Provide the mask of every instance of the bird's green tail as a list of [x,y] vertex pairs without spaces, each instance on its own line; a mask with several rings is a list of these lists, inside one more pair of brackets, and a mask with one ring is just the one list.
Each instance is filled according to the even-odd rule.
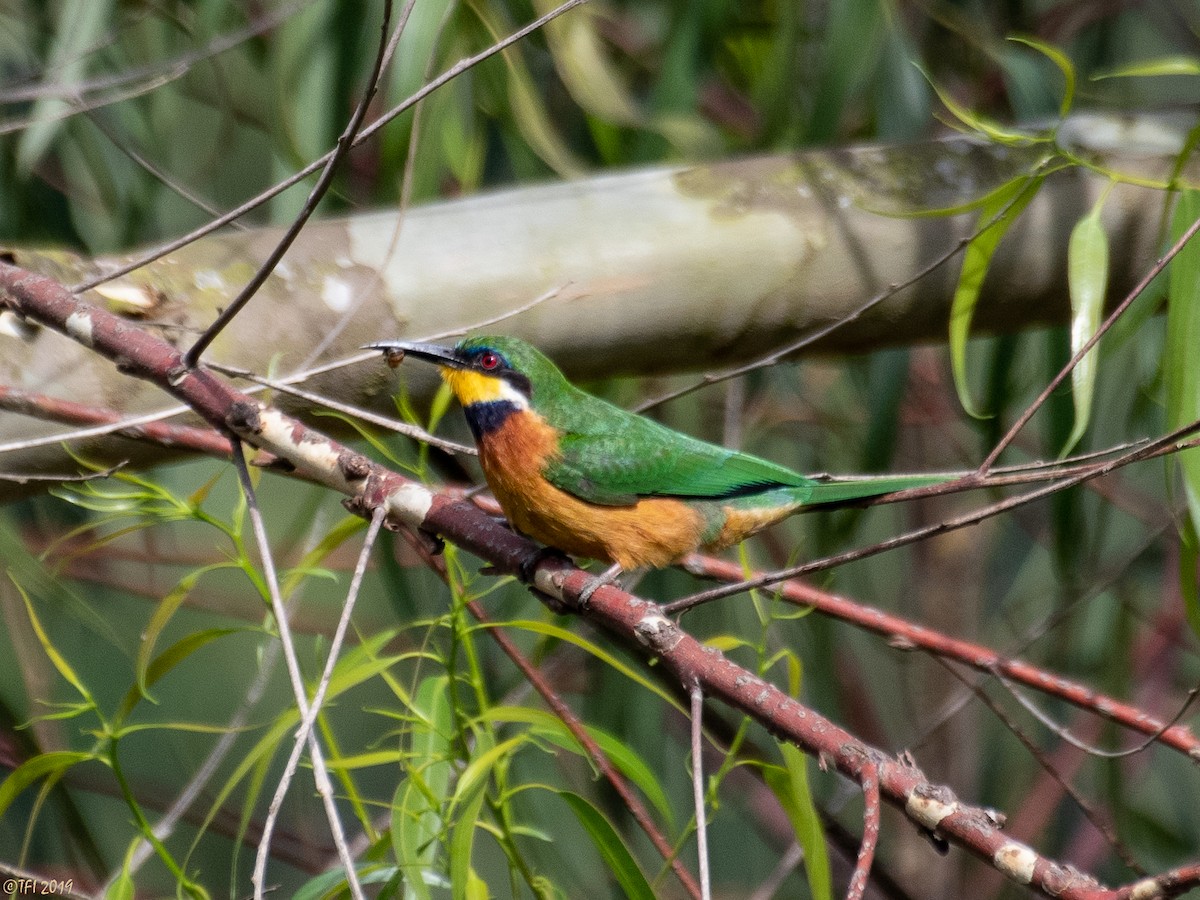
[[893,492],[943,483],[954,479],[945,475],[894,475],[892,476],[866,477],[849,479],[839,478],[814,479],[811,493],[805,502],[806,506],[846,503]]

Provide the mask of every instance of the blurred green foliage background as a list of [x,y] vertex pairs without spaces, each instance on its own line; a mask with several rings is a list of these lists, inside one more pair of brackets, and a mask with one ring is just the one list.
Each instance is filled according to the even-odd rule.
[[[1200,4],[1192,2],[730,2],[609,2],[591,2],[453,80],[349,157],[322,212],[340,213],[642,165],[857,142],[918,140],[946,132],[949,119],[929,83],[998,121],[1053,120],[1063,92],[1058,68],[1010,35],[1032,35],[1067,54],[1079,75],[1076,106],[1116,111],[1191,105],[1200,97],[1197,75],[1092,79],[1145,60],[1200,58]],[[61,489],[3,510],[0,554],[12,579],[0,588],[0,768],[53,750],[95,754],[47,792],[23,791],[0,816],[0,860],[97,886],[122,867],[141,812],[153,823],[200,765],[261,671],[269,674],[228,755],[162,853],[112,889],[158,897],[191,880],[216,895],[245,896],[256,831],[285,751],[290,697],[275,654],[234,478],[220,463],[198,462],[153,472],[144,481]],[[532,719],[541,707],[461,604],[475,594],[537,662],[589,725],[612,738],[666,831],[692,860],[685,718],[650,689],[655,671],[575,621],[556,620],[517,586],[477,575],[478,563],[450,552],[450,592],[402,546],[380,548],[355,620],[355,643],[320,731],[334,759],[347,758],[336,785],[361,858],[400,896],[400,875],[418,863],[450,880],[457,776],[487,749],[518,738],[490,774],[471,863],[492,896],[619,896],[622,889],[563,796],[570,790],[610,819],[662,897],[680,890],[617,802],[551,723]],[[0,239],[111,253],[180,235],[330,149],[362,91],[378,35],[378,0],[247,2],[228,0],[10,0],[0,5]],[[1147,465],[972,529],[838,571],[826,583],[859,599],[1071,676],[1169,717],[1200,669],[1179,596],[1178,496],[1161,465]],[[911,748],[925,771],[969,800],[1008,812],[1014,834],[1113,883],[1135,877],[1122,855],[1151,872],[1183,862],[1200,844],[1192,765],[1160,747],[1121,761],[1088,758],[1023,717],[1045,757],[1037,760],[937,662],[759,596],[728,601],[685,618],[686,625],[889,753]],[[860,359],[787,366],[685,398],[655,413],[674,426],[808,471],[945,470],[973,465],[1069,355],[1065,328],[973,342],[990,419],[963,417],[940,348],[883,351]],[[713,871],[722,897],[807,896],[804,871],[777,868],[795,837],[758,770],[784,764],[768,733],[714,709],[713,734],[741,755],[714,756]],[[347,585],[357,534],[325,491],[266,476],[260,484],[270,532],[294,577],[296,625],[314,678]],[[382,113],[447,68],[551,8],[549,3],[418,0],[372,110]],[[1152,296],[1102,358],[1089,450],[1164,431],[1161,322]],[[748,563],[774,567],[944,518],[982,500],[957,500],[800,519],[746,547]],[[896,815],[888,814],[877,874],[879,897],[1020,896],[959,851],[942,859]],[[269,880],[288,896],[337,863],[305,770],[288,797]],[[834,893],[857,846],[861,805],[843,781],[807,766],[834,855]],[[1025,457],[1053,457],[1072,426],[1070,394],[1061,394],[1016,450]],[[1101,746],[1128,746],[1133,738],[1046,699],[1050,713]],[[1114,849],[1042,768],[1046,759],[1067,776],[1121,840]],[[590,386],[629,406],[676,383],[661,379]],[[247,224],[288,222],[305,196],[296,188],[245,219]],[[679,597],[695,583],[681,572],[661,572],[638,586],[649,597]],[[179,651],[175,666],[149,686],[146,634]],[[47,646],[58,651],[95,702],[81,710],[79,693],[48,660]],[[425,454],[403,446],[399,463],[432,477]],[[179,608],[167,619],[160,599],[178,588]],[[425,842],[403,845],[404,820]],[[30,626],[31,608],[48,636],[41,642]],[[116,724],[146,727],[113,737]]]

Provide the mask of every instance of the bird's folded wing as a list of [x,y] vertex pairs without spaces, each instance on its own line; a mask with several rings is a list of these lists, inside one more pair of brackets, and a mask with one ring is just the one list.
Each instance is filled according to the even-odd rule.
[[555,486],[589,502],[606,505],[628,505],[643,497],[669,497],[718,500],[745,496],[779,488],[805,489],[813,484],[809,479],[774,463],[703,442],[672,431],[649,420],[628,419],[621,431],[598,434],[567,433],[561,436],[558,454],[547,462],[543,473]]

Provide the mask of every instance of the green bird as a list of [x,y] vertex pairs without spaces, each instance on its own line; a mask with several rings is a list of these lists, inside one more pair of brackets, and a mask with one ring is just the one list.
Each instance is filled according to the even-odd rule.
[[697,550],[714,551],[734,545],[750,535],[805,508],[847,502],[944,481],[946,476],[918,475],[842,480],[808,477],[761,458],[698,440],[611,404],[572,385],[547,357],[528,343],[513,337],[475,336],[452,348],[428,343],[388,341],[367,345],[384,352],[393,364],[406,355],[434,363],[464,409],[488,484],[513,527],[540,542],[569,554],[614,564],[599,580],[607,583],[623,570],[666,566]]

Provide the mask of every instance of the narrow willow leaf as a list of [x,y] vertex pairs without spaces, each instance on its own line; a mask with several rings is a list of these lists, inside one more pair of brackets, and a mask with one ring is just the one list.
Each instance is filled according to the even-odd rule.
[[[573,13],[550,22],[543,31],[556,69],[573,100],[591,115],[610,122],[633,126],[645,124],[635,96],[624,82],[623,74],[613,62],[603,35],[604,16],[601,11],[584,6]],[[535,0],[534,5],[540,15],[544,15],[556,5],[550,0]]]
[[216,639],[248,629],[242,628],[219,628],[190,633],[165,650],[146,665],[144,675],[139,671],[139,678],[127,692],[112,722],[114,728],[119,726],[130,714],[142,698],[150,698],[149,688],[190,655]]
[[30,622],[41,645],[48,658],[62,677],[71,684],[84,700],[88,708],[95,708],[95,702],[87,688],[63,655],[56,648],[44,630],[37,616],[30,598],[21,585],[13,581],[24,601]]
[[45,777],[60,776],[68,769],[76,764],[96,758],[92,753],[72,751],[50,751],[30,758],[12,771],[6,779],[0,783],[0,816],[2,816],[16,798],[28,787]]
[[341,772],[384,765],[395,766],[405,761],[403,754],[397,750],[377,750],[354,755],[338,757],[327,762],[327,768],[331,771]]
[[1092,80],[1127,77],[1155,77],[1167,75],[1200,75],[1200,58],[1187,55],[1170,55],[1135,63],[1109,71],[1092,75]]
[[682,709],[677,699],[659,685],[596,644],[568,630],[553,624],[532,620],[511,620],[503,622],[491,622],[479,627],[495,628],[500,627],[510,627],[529,631],[572,644],[582,649],[611,669],[623,675],[678,709]]
[[137,686],[143,697],[155,703],[154,698],[150,695],[146,672],[154,656],[157,641],[163,630],[187,597],[191,594],[201,577],[219,565],[202,568],[183,577],[172,590],[159,601],[143,634],[138,651],[136,665],[136,680]]
[[785,764],[785,769],[770,767],[763,771],[768,786],[776,796],[788,817],[804,854],[806,875],[812,897],[816,900],[832,900],[833,894],[831,872],[824,834],[807,778],[807,758],[795,746],[786,743],[779,745]]
[[299,585],[304,578],[348,539],[366,528],[368,522],[359,516],[352,515],[344,518],[325,534],[313,548],[307,552],[294,569],[289,569],[282,582],[281,589],[285,597],[290,595]]
[[1011,36],[1009,40],[1018,43],[1023,44],[1041,53],[1057,65],[1064,77],[1065,82],[1063,96],[1060,102],[1060,115],[1065,117],[1069,113],[1073,103],[1076,81],[1076,73],[1072,62],[1059,48],[1030,37],[1020,36]]
[[1200,637],[1200,586],[1197,582],[1197,569],[1200,564],[1200,542],[1197,537],[1196,528],[1189,521],[1184,529],[1185,533],[1181,544],[1178,564],[1182,599],[1188,623],[1196,635]]
[[992,142],[1009,146],[1021,146],[1049,142],[1049,136],[1032,134],[1018,130],[1006,128],[991,120],[970,111],[957,102],[948,92],[944,91],[925,70],[920,69],[947,110],[966,127],[982,135]]
[[105,900],[135,900],[136,895],[134,881],[127,871],[123,870],[117,878],[112,881],[103,896]]
[[[629,744],[595,727],[584,726],[588,734],[598,745],[608,759],[622,775],[640,789],[669,827],[673,828],[673,811],[660,779],[651,768]],[[584,755],[583,748],[561,720],[546,711],[522,707],[501,706],[489,709],[480,719],[495,723],[505,722],[529,724],[533,734],[573,753]]]
[[524,736],[517,736],[489,748],[484,753],[476,753],[460,775],[451,804],[452,809],[467,802],[474,796],[474,792],[485,786],[493,770],[499,762],[528,742],[528,738]]
[[492,896],[487,883],[472,870],[468,874],[468,881],[465,892],[465,900],[488,900]]
[[530,739],[523,734],[497,745],[492,745],[489,731],[484,736],[476,747],[472,759],[461,773],[448,809],[447,818],[453,822],[449,851],[450,877],[453,897],[457,900],[468,900],[473,894],[477,880],[472,868],[475,830],[479,822],[482,805],[486,797],[486,789],[493,770]]
[[45,68],[46,73],[52,73],[54,91],[34,103],[29,125],[21,132],[17,147],[17,170],[24,174],[31,172],[61,132],[73,108],[63,97],[75,95],[86,78],[89,66],[96,57],[96,48],[105,46],[108,37],[106,33],[112,18],[113,0],[69,0],[59,8],[53,41]]
[[986,418],[977,408],[971,397],[967,374],[966,348],[973,316],[990,263],[1003,236],[1040,189],[1045,175],[1015,178],[991,193],[981,207],[978,222],[980,231],[967,246],[959,279],[952,302],[949,332],[949,340],[953,375],[960,402],[967,413],[976,418]]
[[[501,55],[506,67],[505,81],[512,120],[531,149],[541,160],[558,174],[565,177],[579,176],[585,171],[585,167],[559,132],[557,125],[546,105],[543,92],[540,92],[524,56],[523,45],[503,50]],[[499,40],[506,30],[501,19],[492,9],[491,5],[477,2],[471,5],[495,41]]]
[[582,796],[568,791],[558,791],[559,795],[566,802],[588,834],[593,844],[601,855],[609,871],[621,886],[624,896],[636,900],[654,900],[655,893],[627,847],[606,817]]
[[424,873],[434,866],[438,851],[437,837],[442,827],[442,810],[447,798],[451,774],[451,756],[450,737],[454,731],[447,676],[426,678],[418,685],[412,709],[415,719],[409,733],[409,752],[408,777],[398,785],[393,800],[391,821],[392,843],[398,864],[406,873],[406,896],[430,897]]
[[[1072,355],[1076,354],[1093,337],[1100,326],[1107,289],[1109,261],[1108,242],[1100,217],[1103,196],[1090,213],[1077,223],[1071,234],[1068,251],[1068,281],[1072,314],[1070,336]],[[1065,456],[1074,448],[1088,427],[1093,402],[1095,381],[1098,369],[1099,347],[1098,342],[1079,362],[1071,373],[1075,424],[1059,456]]]
[[[326,900],[326,898],[348,895],[346,875],[341,868],[335,868],[315,876],[290,895],[293,900]],[[395,877],[398,870],[393,867],[367,869],[372,864],[366,863],[355,868],[359,885],[385,884]]]
[[[1176,429],[1200,418],[1200,355],[1195,348],[1200,347],[1200,243],[1193,238],[1171,262],[1168,275],[1168,301],[1166,345],[1162,366],[1166,388],[1168,427]],[[1193,527],[1200,527],[1200,449],[1189,449],[1176,454],[1182,472],[1184,489]],[[1181,194],[1172,220],[1171,239],[1176,241],[1200,215],[1200,192],[1189,190]],[[1194,569],[1189,577],[1195,579]]]
[[[449,853],[451,890],[454,900],[470,900],[480,896],[479,887],[480,879],[473,870],[472,861],[474,842],[474,834],[486,796],[485,781],[478,784],[463,805],[457,818],[451,834]],[[487,897],[486,889],[481,896]]]

